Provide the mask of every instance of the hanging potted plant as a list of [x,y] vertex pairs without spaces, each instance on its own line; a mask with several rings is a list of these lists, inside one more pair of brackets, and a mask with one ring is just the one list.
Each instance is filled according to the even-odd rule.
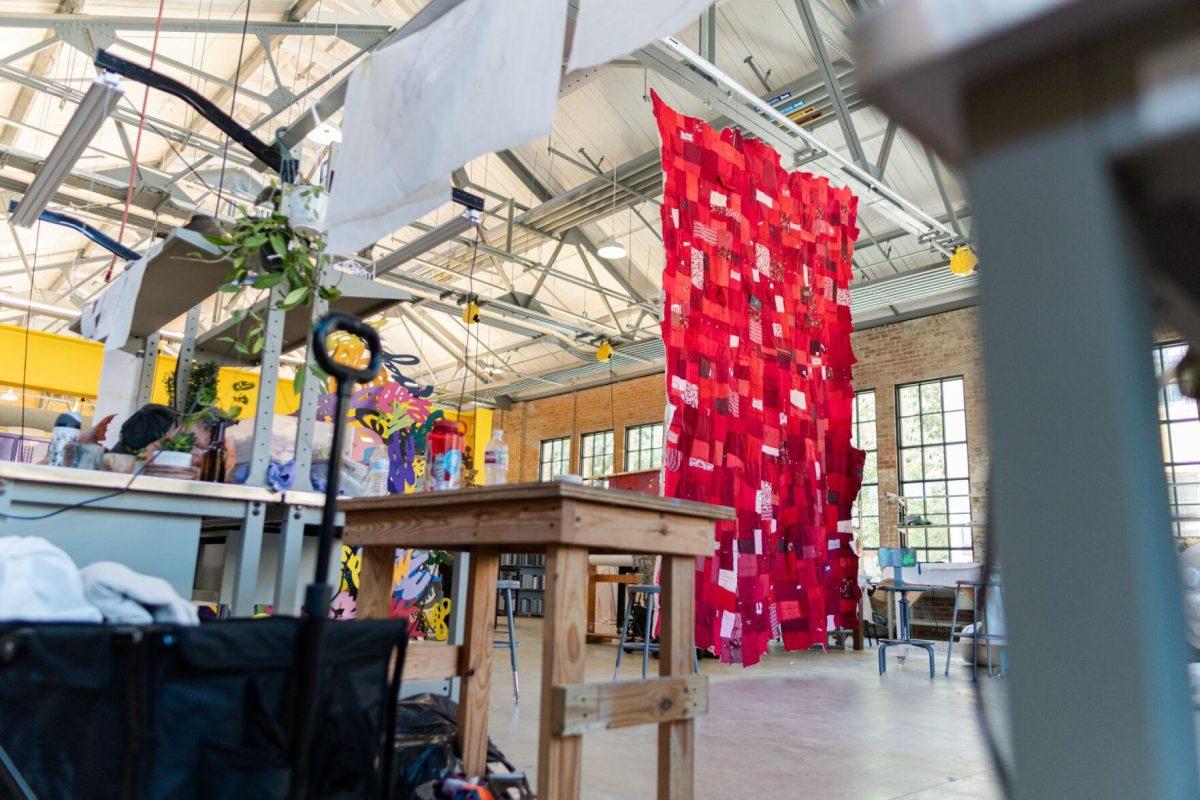
[[[284,310],[310,305],[316,296],[332,301],[341,295],[336,289],[319,285],[318,271],[323,257],[324,243],[320,235],[302,226],[294,226],[282,208],[276,206],[267,213],[255,216],[243,208],[232,228],[205,237],[221,250],[220,258],[232,264],[219,291],[235,294],[231,304],[248,289],[271,290],[282,284],[288,289],[276,305]],[[265,341],[264,321],[243,308],[234,312],[232,320],[238,324],[251,315],[255,323],[236,338],[225,338],[242,355],[258,355]],[[296,204],[327,198],[319,187],[286,187],[279,202],[298,209],[298,218],[314,209]],[[300,198],[293,202],[288,197]]]
[[322,186],[288,184],[283,187],[280,199],[280,212],[287,217],[293,230],[312,236],[321,236],[327,232],[326,217],[328,206],[328,195]]

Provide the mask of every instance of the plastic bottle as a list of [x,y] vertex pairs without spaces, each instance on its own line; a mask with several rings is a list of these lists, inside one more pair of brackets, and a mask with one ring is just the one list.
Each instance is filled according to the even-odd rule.
[[484,461],[484,484],[489,486],[502,485],[506,483],[509,460],[509,447],[503,436],[503,429],[495,428],[491,439],[485,448]]
[[369,458],[367,475],[365,485],[368,496],[383,496],[388,494],[388,479],[390,467],[390,462],[385,447],[376,447]]
[[48,463],[54,466],[62,466],[65,462],[65,449],[67,444],[78,441],[81,433],[81,419],[73,413],[64,413],[59,415],[52,430],[51,441],[49,446]]

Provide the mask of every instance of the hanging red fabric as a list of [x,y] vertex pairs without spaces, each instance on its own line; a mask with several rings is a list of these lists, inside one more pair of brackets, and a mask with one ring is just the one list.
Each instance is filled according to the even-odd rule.
[[717,131],[700,120],[679,114],[653,95],[662,144],[664,195],[661,210],[665,255],[663,332],[670,420],[664,457],[666,496],[733,506],[736,520],[718,524],[714,556],[700,560],[696,586],[696,639],[699,646],[714,649],[725,662],[757,663],[772,638],[781,638],[789,651],[824,643],[829,629],[857,624],[857,557],[851,543],[850,508],[860,485],[863,454],[849,444],[852,400],[849,289],[857,200],[847,188],[835,188],[824,178],[780,168],[778,153],[760,141],[745,140],[736,130]]

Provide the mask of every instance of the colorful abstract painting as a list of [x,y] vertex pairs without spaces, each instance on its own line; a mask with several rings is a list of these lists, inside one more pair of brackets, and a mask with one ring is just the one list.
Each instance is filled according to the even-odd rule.
[[[364,461],[370,458],[375,447],[386,448],[389,464],[388,489],[391,494],[414,491],[423,473],[423,458],[426,436],[443,412],[433,408],[430,398],[434,387],[420,384],[407,376],[404,371],[420,362],[415,356],[384,354],[384,368],[372,383],[358,386],[352,395],[345,424],[360,428],[374,435],[365,437],[372,444],[352,455]],[[435,578],[427,551],[399,549],[396,554],[391,611],[392,618],[415,620]],[[331,605],[332,614],[338,619],[354,619],[361,557],[357,549],[343,546],[340,585]],[[362,340],[345,335],[335,342],[334,357],[348,363],[365,364]],[[331,421],[336,409],[336,395],[327,392],[318,399],[317,419]]]
[[653,102],[662,141],[665,198],[661,208],[665,255],[663,320],[669,421],[665,457],[665,495],[730,506],[736,510],[736,520],[718,524],[714,556],[698,560],[696,637],[698,646],[712,649],[723,661],[754,665],[776,637],[791,651],[825,643],[828,629],[857,625],[857,559],[851,540],[850,508],[860,485],[863,454],[850,446],[853,366],[849,296],[858,199],[846,188],[832,187],[826,179],[781,168],[778,154],[762,142],[746,139],[736,130],[717,131],[698,119],[678,114],[654,95]]

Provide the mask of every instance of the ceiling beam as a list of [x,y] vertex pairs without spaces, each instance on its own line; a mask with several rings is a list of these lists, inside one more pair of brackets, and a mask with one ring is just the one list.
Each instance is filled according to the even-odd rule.
[[[25,29],[40,29],[66,34],[97,30],[112,32],[123,31],[136,32],[155,31],[155,16],[86,15],[73,13],[83,4],[83,0],[60,0],[59,10],[54,13],[32,14],[0,12],[0,28]],[[381,40],[395,29],[386,24],[302,22],[303,18],[319,0],[302,0],[295,4],[284,19],[277,21],[250,20],[246,29],[248,36],[330,36],[356,42],[374,38]],[[242,19],[198,18],[163,18],[160,30],[164,33],[186,33],[202,35],[242,35]]]
[[[61,32],[51,30],[47,33],[44,42],[50,41],[47,47],[37,52],[29,69],[31,73],[40,76],[49,75],[62,44],[50,40],[61,40]],[[36,96],[36,90],[26,86],[21,86],[6,116],[17,124],[25,122]],[[57,18],[71,15],[82,6],[84,0],[60,0],[53,15],[43,15]],[[11,145],[20,133],[19,128],[7,127],[0,134],[0,144]]]

